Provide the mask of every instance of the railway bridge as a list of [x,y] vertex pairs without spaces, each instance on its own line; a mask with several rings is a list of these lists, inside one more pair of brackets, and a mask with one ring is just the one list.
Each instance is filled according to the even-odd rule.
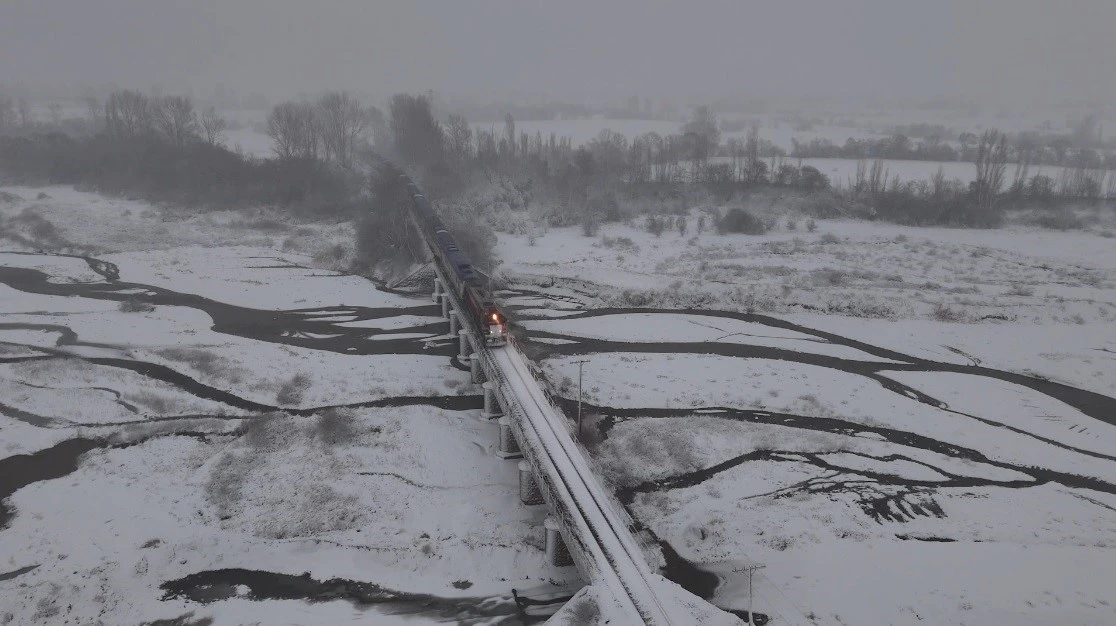
[[600,611],[601,623],[669,625],[674,624],[738,624],[740,618],[716,608],[663,577],[649,566],[645,548],[638,539],[631,518],[609,490],[600,483],[591,471],[585,451],[571,434],[571,423],[545,393],[539,370],[522,355],[511,338],[505,346],[489,347],[478,341],[470,314],[437,263],[433,263],[436,274],[434,296],[459,343],[459,359],[470,366],[473,381],[484,389],[484,413],[499,424],[498,455],[518,464],[521,502],[526,506],[546,505],[550,513],[545,522],[545,552],[553,565],[574,565],[589,584],[581,593],[591,594]]

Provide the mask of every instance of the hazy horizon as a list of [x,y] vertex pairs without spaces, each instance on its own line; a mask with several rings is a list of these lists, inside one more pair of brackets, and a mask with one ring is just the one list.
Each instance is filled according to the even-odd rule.
[[723,1],[689,3],[573,0],[559,3],[484,0],[466,3],[371,3],[342,0],[306,4],[289,0],[198,1],[186,4],[135,0],[10,1],[0,8],[0,86],[51,89],[109,85],[211,94],[219,82],[243,95],[255,91],[276,99],[335,87],[383,97],[395,92],[434,90],[452,99],[478,102],[559,100],[594,104],[617,103],[632,95],[681,104],[728,99],[819,99],[869,102],[940,99],[1020,106],[1073,101],[1107,105],[1116,98],[1116,85],[1105,72],[1116,64],[1116,39],[1106,31],[1116,20],[1116,1],[1082,0],[1066,6],[1034,1],[942,2],[911,6],[879,1],[758,3]]

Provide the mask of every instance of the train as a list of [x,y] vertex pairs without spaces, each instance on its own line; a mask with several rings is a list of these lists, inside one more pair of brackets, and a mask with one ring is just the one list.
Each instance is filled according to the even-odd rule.
[[434,254],[434,262],[449,283],[445,287],[453,290],[464,307],[477,337],[486,346],[497,347],[506,345],[508,340],[508,318],[496,303],[488,287],[479,275],[418,186],[405,174],[400,174],[399,179],[406,189],[413,205],[413,215],[421,235]]

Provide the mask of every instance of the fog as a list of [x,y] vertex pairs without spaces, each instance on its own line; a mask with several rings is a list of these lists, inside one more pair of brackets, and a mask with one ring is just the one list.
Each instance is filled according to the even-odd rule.
[[1116,60],[1116,40],[1108,30],[1116,20],[1116,2],[1089,0],[1065,3],[1029,0],[923,2],[851,1],[786,2],[621,0],[403,2],[258,0],[174,2],[135,0],[7,0],[0,4],[0,84],[47,88],[111,85],[211,93],[218,83],[279,98],[333,87],[375,95],[432,89],[448,96],[482,101],[558,99],[591,103],[614,102],[632,95],[673,100],[680,104],[724,98],[820,98],[877,101],[941,98],[1002,104],[1078,101],[1101,103],[1116,96],[1116,84],[1108,78]]

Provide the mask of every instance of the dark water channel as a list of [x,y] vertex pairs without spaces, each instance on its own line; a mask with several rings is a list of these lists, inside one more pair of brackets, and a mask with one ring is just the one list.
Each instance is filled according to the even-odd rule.
[[[527,615],[510,596],[449,598],[426,594],[398,592],[372,583],[336,578],[318,581],[308,573],[295,575],[235,568],[199,572],[161,585],[165,592],[164,599],[182,598],[205,604],[238,597],[251,600],[301,600],[310,602],[347,601],[359,608],[366,608],[377,613],[404,616],[417,616],[466,625],[482,623],[519,624],[533,624],[546,620],[545,616]],[[375,623],[375,618],[370,615],[370,623]]]

